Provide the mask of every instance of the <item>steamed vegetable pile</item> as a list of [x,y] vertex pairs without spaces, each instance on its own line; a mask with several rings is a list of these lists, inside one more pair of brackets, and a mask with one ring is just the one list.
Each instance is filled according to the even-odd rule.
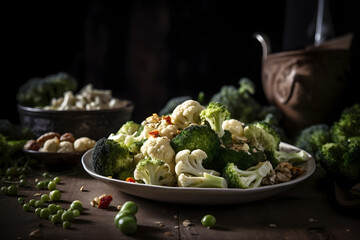
[[154,114],[148,117],[140,124],[130,121],[126,122],[117,132],[112,134],[107,138],[102,138],[96,142],[92,155],[92,162],[96,173],[105,176],[123,180],[133,179],[138,183],[153,185],[207,188],[252,188],[289,181],[303,173],[303,169],[294,165],[309,160],[309,156],[305,151],[287,152],[280,150],[280,136],[275,127],[265,121],[254,122],[246,124],[236,119],[231,118],[231,114],[225,105],[219,102],[211,102],[205,107],[197,101],[189,99],[176,106],[170,114],[161,116]]
[[325,170],[328,176],[344,186],[351,187],[360,182],[360,104],[357,103],[343,110],[341,115],[338,120],[334,122],[331,126],[324,124],[313,125],[303,130],[297,138],[295,145],[311,153]]

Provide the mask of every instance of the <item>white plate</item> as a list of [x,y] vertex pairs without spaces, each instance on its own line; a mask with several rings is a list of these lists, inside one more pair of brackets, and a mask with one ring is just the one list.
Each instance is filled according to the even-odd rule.
[[[82,163],[86,172],[96,179],[116,187],[122,192],[139,197],[159,201],[171,203],[186,204],[216,205],[241,203],[259,200],[270,197],[295,186],[311,176],[315,170],[316,167],[314,159],[309,155],[310,157],[308,161],[300,165],[305,171],[303,174],[295,179],[288,182],[251,189],[237,189],[229,188],[225,189],[211,188],[198,188],[172,187],[149,185],[128,182],[116,179],[109,178],[95,173],[93,167],[91,158],[92,154],[92,150],[88,150],[82,157]],[[299,149],[291,145],[282,142],[280,146],[282,150],[289,151],[299,150]]]

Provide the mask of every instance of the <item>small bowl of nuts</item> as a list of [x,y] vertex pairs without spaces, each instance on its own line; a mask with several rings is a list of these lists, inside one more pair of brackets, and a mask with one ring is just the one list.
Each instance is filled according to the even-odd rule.
[[30,157],[40,161],[41,165],[42,163],[46,169],[53,171],[60,171],[68,169],[79,163],[82,156],[86,151],[94,147],[96,141],[88,137],[83,137],[75,138],[72,133],[68,133],[60,134],[56,132],[48,132],[35,139],[28,140],[24,146],[23,151]]
[[59,98],[53,98],[51,102],[48,106],[39,107],[18,105],[18,110],[21,126],[28,129],[37,137],[48,132],[70,132],[77,136],[87,136],[95,140],[108,136],[112,133],[117,131],[119,126],[131,119],[134,106],[132,101],[113,97],[111,90],[104,90],[96,89],[90,84],[83,87],[77,94],[70,91],[64,92],[63,96]]

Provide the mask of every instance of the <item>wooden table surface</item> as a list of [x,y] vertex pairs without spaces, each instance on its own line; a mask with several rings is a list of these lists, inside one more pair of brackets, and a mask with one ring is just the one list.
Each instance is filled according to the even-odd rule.
[[[255,202],[232,205],[214,206],[182,205],[159,202],[143,199],[122,193],[115,187],[98,181],[89,176],[79,163],[70,172],[62,173],[50,172],[54,176],[61,176],[61,183],[56,186],[62,193],[62,200],[58,203],[66,209],[73,200],[82,200],[85,212],[74,220],[70,229],[63,229],[61,225],[52,223],[46,219],[41,219],[33,212],[24,212],[16,197],[0,195],[0,239],[37,239],[29,236],[32,231],[37,230],[41,233],[39,239],[200,239],[340,239],[360,239],[360,216],[356,209],[341,207],[334,202],[332,191],[326,188],[327,184],[323,184],[322,172],[318,169],[311,177],[301,184],[274,197]],[[123,235],[115,226],[113,220],[118,211],[117,206],[129,200],[136,202],[139,208],[137,215],[138,223],[138,231],[132,236]],[[19,188],[18,195],[23,197],[25,201],[40,198],[32,196],[36,193],[48,193],[48,190],[38,190],[33,182],[35,178],[41,179],[41,171],[36,171],[29,175],[27,180],[30,186]],[[112,194],[113,200],[107,209],[100,209],[92,207],[89,202],[95,197],[104,194]],[[206,214],[213,214],[218,221],[214,228],[208,229],[202,226],[200,220]],[[189,227],[182,224],[186,220],[191,221]],[[84,191],[79,190],[84,185]]]

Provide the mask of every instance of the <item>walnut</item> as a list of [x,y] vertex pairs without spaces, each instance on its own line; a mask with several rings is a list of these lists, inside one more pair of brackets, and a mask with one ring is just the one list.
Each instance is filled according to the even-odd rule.
[[38,138],[37,138],[36,142],[38,142],[41,148],[47,140],[52,139],[55,137],[60,138],[60,134],[55,132],[49,132],[47,133],[46,133],[42,135]]
[[29,150],[38,151],[40,148],[40,144],[34,140],[32,139],[30,140],[28,140],[24,146],[24,149]]
[[73,134],[71,133],[64,133],[62,136],[61,134],[60,141],[68,141],[72,143],[75,141],[75,138]]

